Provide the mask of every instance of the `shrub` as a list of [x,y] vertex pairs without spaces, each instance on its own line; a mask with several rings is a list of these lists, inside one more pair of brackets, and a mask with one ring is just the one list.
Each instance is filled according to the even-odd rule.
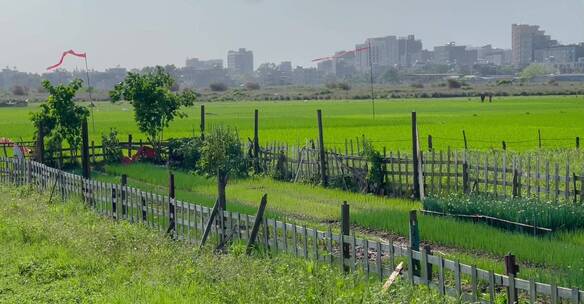
[[15,85],[12,89],[12,94],[16,96],[25,96],[28,94],[28,90],[24,87],[19,85]]
[[103,156],[106,163],[118,163],[122,160],[123,156],[122,149],[118,137],[118,131],[112,128],[108,134],[102,134],[102,146]]
[[364,149],[362,153],[367,159],[367,160],[370,165],[367,175],[367,191],[373,193],[378,194],[382,194],[384,189],[384,174],[385,176],[383,161],[383,157],[379,151],[375,150],[372,144],[368,142],[366,142]]
[[259,90],[261,88],[259,84],[255,82],[248,82],[244,84],[246,89],[251,91],[254,90]]
[[223,92],[227,90],[227,85],[223,83],[213,83],[208,87],[214,92]]
[[453,79],[448,79],[447,82],[448,88],[451,89],[458,89],[462,87],[462,83],[460,81]]
[[346,83],[342,82],[344,83],[339,83],[338,82],[337,87],[342,90],[347,91],[351,90],[351,88],[350,84]]
[[173,152],[169,157],[169,161],[171,166],[178,168],[190,170],[194,170],[198,164],[201,157],[201,139],[197,137],[193,138],[170,139],[168,144],[169,150]]

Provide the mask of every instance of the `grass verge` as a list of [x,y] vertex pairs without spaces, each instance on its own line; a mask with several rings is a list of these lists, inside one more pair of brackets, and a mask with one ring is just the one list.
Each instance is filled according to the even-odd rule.
[[76,201],[47,204],[46,196],[33,193],[28,190],[0,187],[0,265],[0,303],[236,303],[432,303],[445,301],[430,291],[399,284],[388,293],[382,293],[378,283],[364,281],[360,273],[346,276],[326,266],[282,255],[271,258],[241,255],[242,250],[235,245],[230,255],[215,255],[206,250],[199,251],[181,242],[174,242],[143,226],[101,218]]

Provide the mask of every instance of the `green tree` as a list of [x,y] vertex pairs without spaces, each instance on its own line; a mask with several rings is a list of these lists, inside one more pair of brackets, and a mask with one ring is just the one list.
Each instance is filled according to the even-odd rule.
[[530,80],[534,78],[539,76],[543,76],[551,74],[555,71],[546,66],[541,64],[537,64],[533,63],[535,64],[531,64],[525,68],[521,71],[520,76],[521,79]]
[[201,148],[201,156],[199,168],[200,172],[210,177],[217,176],[218,194],[219,205],[224,211],[226,206],[226,197],[225,190],[229,177],[245,176],[248,172],[248,162],[243,151],[241,142],[236,131],[222,127],[215,128],[206,136]]
[[157,151],[161,151],[161,146],[163,130],[177,117],[184,117],[187,115],[180,111],[181,107],[194,105],[193,104],[196,99],[195,93],[187,89],[181,93],[173,93],[172,89],[175,83],[174,79],[170,75],[163,67],[157,66],[155,70],[144,74],[130,72],[124,81],[118,84],[110,93],[111,100],[115,103],[121,100],[126,100],[130,102],[134,108],[135,119],[141,132],[147,134],[148,140]]
[[81,142],[81,122],[88,117],[89,112],[85,107],[77,105],[73,100],[77,92],[82,86],[83,82],[77,79],[66,85],[60,85],[54,86],[47,80],[43,81],[42,85],[47,91],[49,95],[46,102],[40,105],[40,111],[32,114],[31,119],[36,129],[42,132],[47,139],[50,147],[60,146],[65,139],[75,153]]

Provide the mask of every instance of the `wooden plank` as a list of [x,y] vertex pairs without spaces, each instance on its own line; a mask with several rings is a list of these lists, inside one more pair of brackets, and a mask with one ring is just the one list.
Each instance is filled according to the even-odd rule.
[[384,284],[382,288],[384,292],[387,292],[393,283],[394,283],[401,273],[403,269],[403,262],[401,262],[395,269]]

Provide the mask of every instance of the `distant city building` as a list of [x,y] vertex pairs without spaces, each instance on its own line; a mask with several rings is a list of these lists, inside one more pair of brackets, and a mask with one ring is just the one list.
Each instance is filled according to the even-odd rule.
[[333,61],[334,60],[331,59],[327,60],[321,61],[317,63],[317,70],[321,73],[325,75],[334,75],[334,66]]
[[293,74],[293,84],[298,85],[318,85],[322,83],[323,75],[317,68],[304,68],[299,66],[294,69]]
[[499,66],[506,65],[510,65],[512,60],[512,50],[508,49],[493,48],[492,45],[487,45],[482,47],[476,48],[478,56],[478,63],[483,64],[490,64]]
[[469,49],[465,46],[458,46],[453,42],[446,45],[434,47],[433,58],[433,62],[437,64],[453,65],[464,66],[470,66],[476,63],[478,58],[478,50]]
[[417,59],[421,57],[421,53],[423,49],[422,40],[416,40],[414,35],[410,35],[406,37],[401,37],[398,39],[399,47],[399,64],[404,67],[410,67],[415,63]]
[[554,46],[542,49],[535,50],[534,55],[534,61],[542,63],[546,62],[557,63],[569,63],[578,62],[582,58],[584,58],[584,43],[579,45],[562,45]]
[[246,48],[241,48],[237,51],[228,51],[228,69],[230,73],[234,74],[247,75],[251,75],[254,70],[254,59],[253,52],[245,49]]
[[188,68],[193,68],[199,70],[218,69],[216,68],[222,69],[223,67],[223,60],[221,59],[203,60],[198,59],[200,58],[187,58],[185,62],[185,66]]
[[[371,38],[367,39],[363,44],[357,44],[355,47],[356,50],[362,50],[355,53],[355,66],[358,71],[365,72],[369,70],[372,64],[374,68],[379,67],[385,67],[399,65],[400,56],[399,49],[399,43],[396,36],[385,36],[387,37]],[[371,49],[365,50],[362,49],[370,48]]]
[[518,67],[523,67],[528,65],[536,60],[536,51],[539,50],[549,48],[558,45],[557,40],[552,40],[550,36],[546,35],[544,30],[540,30],[538,25],[516,24],[512,24],[512,64]]
[[282,85],[286,85],[294,83],[293,82],[293,72],[292,63],[289,61],[285,61],[280,63],[277,67],[277,69],[279,73],[280,82]]

